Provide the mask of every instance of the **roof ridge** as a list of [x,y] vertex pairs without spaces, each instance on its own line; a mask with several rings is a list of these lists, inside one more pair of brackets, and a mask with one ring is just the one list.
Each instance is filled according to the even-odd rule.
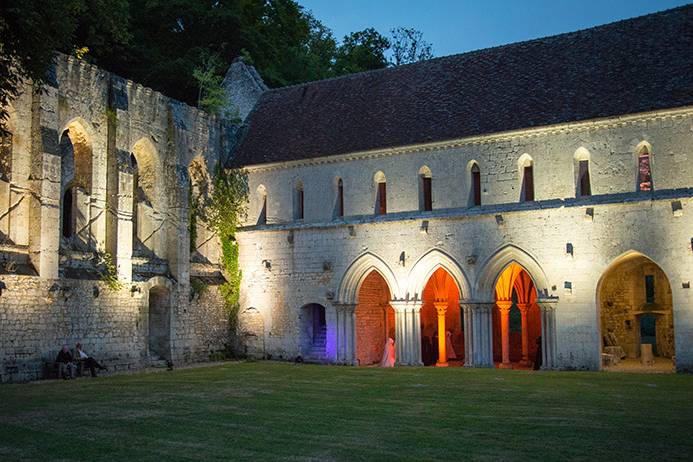
[[641,20],[648,17],[664,15],[678,10],[693,9],[693,3],[676,7],[643,15],[622,19],[615,21],[581,29],[514,42],[448,55],[435,57],[430,59],[391,67],[387,67],[352,73],[299,83],[269,89],[261,96],[271,93],[278,93],[284,90],[306,87],[319,83],[340,80],[378,73],[391,72],[405,68],[421,66],[437,61],[465,56],[472,56],[476,54],[484,53],[500,49],[520,46],[532,43],[545,41],[548,39],[556,39],[604,28],[613,27],[620,24],[634,22]]

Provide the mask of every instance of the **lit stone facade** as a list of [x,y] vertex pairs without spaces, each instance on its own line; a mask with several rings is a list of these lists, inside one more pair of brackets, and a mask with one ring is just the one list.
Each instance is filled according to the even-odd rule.
[[[387,282],[395,315],[398,364],[421,364],[419,317],[423,290],[434,270],[442,267],[453,277],[459,290],[465,337],[465,365],[493,366],[491,312],[496,304],[493,287],[502,270],[511,262],[519,263],[531,277],[537,290],[537,303],[541,311],[544,364],[545,368],[600,369],[602,344],[598,287],[611,265],[632,254],[644,255],[662,269],[671,287],[676,367],[680,370],[693,370],[693,296],[689,285],[693,271],[693,217],[691,213],[693,166],[688,155],[693,141],[693,109],[683,108],[429,144],[295,161],[247,166],[251,193],[247,227],[238,235],[243,277],[241,320],[247,311],[261,331],[251,332],[263,347],[257,353],[292,359],[301,354],[300,308],[313,302],[325,306],[327,337],[324,361],[356,364],[355,308],[360,284],[375,269]],[[638,155],[646,145],[651,156],[653,191],[638,191]],[[522,159],[530,156],[533,162],[535,201],[520,202]],[[421,211],[421,166],[429,167],[432,180],[433,211]],[[578,198],[578,161],[589,159],[591,196]],[[471,167],[476,162],[481,172],[482,206],[470,206]],[[378,184],[373,180],[383,173],[387,183],[387,215],[375,215]],[[303,186],[304,219],[295,220],[296,184]],[[335,216],[339,178],[343,181],[344,217]],[[267,224],[256,224],[264,214]]]
[[[134,369],[165,360],[180,363],[205,359],[224,348],[228,340],[227,317],[217,288],[220,281],[219,244],[203,223],[197,222],[196,243],[189,244],[189,195],[201,194],[215,164],[222,159],[234,127],[205,113],[71,57],[59,55],[52,80],[40,93],[33,93],[28,85],[22,95],[9,106],[8,135],[2,139],[3,174],[0,183],[0,229],[2,240],[0,278],[0,380],[4,382],[40,378],[62,344],[84,343],[85,349],[115,370]],[[111,254],[122,288],[114,291],[103,279],[104,265],[98,263],[98,255]],[[209,286],[205,291],[190,290],[194,278]]]

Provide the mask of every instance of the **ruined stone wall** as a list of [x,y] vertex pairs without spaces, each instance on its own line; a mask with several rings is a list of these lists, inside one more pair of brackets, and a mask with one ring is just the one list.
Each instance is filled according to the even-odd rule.
[[[0,179],[0,277],[2,316],[0,320],[2,381],[39,378],[42,361],[52,356],[61,343],[81,341],[98,357],[114,363],[117,369],[135,369],[163,357],[178,362],[203,360],[225,348],[229,340],[228,318],[218,286],[223,280],[219,263],[221,252],[219,242],[202,222],[198,223],[200,241],[191,246],[189,230],[189,189],[209,181],[217,164],[224,161],[234,129],[225,121],[74,58],[58,54],[52,79],[37,93],[27,84],[21,95],[10,104],[8,126],[12,136],[9,149],[2,140],[1,161],[9,165],[9,174]],[[155,286],[168,294],[160,332],[170,331],[164,353],[154,358],[148,348],[149,329],[141,311],[148,311],[148,291]],[[103,254],[110,253],[123,288],[115,294],[103,289]],[[64,231],[67,197],[73,197],[73,236],[64,236]],[[191,293],[191,276],[208,290]],[[199,168],[195,171],[204,180],[192,181],[190,174],[193,160]],[[90,295],[97,287],[99,297]]]
[[[67,344],[72,350],[77,342],[81,342],[87,352],[115,372],[136,370],[147,365],[150,359],[148,338],[149,296],[150,283],[138,283],[112,291],[104,282],[68,279],[50,280],[26,276],[4,275],[2,279],[4,286],[0,300],[0,382],[11,382],[40,379],[46,376],[47,362],[50,367],[62,345]],[[173,294],[179,300],[173,303],[172,350],[174,364],[209,359],[209,355],[224,350],[228,339],[222,300],[216,288],[212,287],[202,297],[189,301],[189,293]]]
[[[469,289],[462,301],[493,303],[493,283],[510,258],[520,258],[537,285],[542,297],[556,297],[557,362],[563,368],[594,369],[600,368],[601,330],[596,290],[601,276],[617,258],[629,252],[643,253],[663,270],[671,284],[675,335],[676,364],[679,369],[693,369],[693,296],[689,287],[693,274],[693,227],[690,147],[693,143],[693,119],[689,110],[669,113],[652,114],[488,137],[445,147],[334,157],[274,165],[248,167],[251,193],[261,185],[266,188],[268,225],[247,227],[239,234],[241,267],[243,271],[242,308],[252,307],[260,312],[265,325],[265,351],[292,357],[300,351],[292,335],[300,306],[317,302],[327,307],[328,339],[334,326],[340,286],[351,265],[363,254],[374,254],[391,270],[398,285],[392,296],[399,299],[416,297],[424,288],[411,289],[417,262],[435,249],[444,253],[463,274]],[[636,192],[636,149],[644,140],[652,146],[654,192]],[[521,153],[530,153],[534,159],[536,202],[519,203],[519,170],[516,163]],[[575,152],[583,145],[591,154],[592,197],[576,198]],[[423,164],[432,170],[434,211],[419,213],[417,173]],[[482,174],[482,207],[467,207],[468,179],[466,167],[470,160],[478,160]],[[376,171],[384,171],[388,184],[388,216],[373,216],[375,193],[373,178]],[[292,187],[301,179],[305,192],[305,220],[292,221]],[[346,218],[333,219],[336,177],[344,180]],[[250,202],[249,224],[255,223],[259,203],[254,196]]]

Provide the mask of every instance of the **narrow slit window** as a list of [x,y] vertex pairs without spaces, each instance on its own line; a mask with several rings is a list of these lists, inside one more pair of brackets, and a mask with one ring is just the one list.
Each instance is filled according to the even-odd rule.
[[302,186],[299,186],[296,191],[296,209],[295,218],[301,221],[304,217],[304,191]]
[[579,186],[580,196],[591,196],[591,186],[589,170],[589,160],[579,160]]
[[432,211],[432,181],[431,177],[422,176],[423,198],[423,211]]
[[387,201],[386,186],[386,182],[378,182],[378,215],[385,215],[387,212]]
[[337,216],[339,217],[343,217],[344,215],[344,194],[343,183],[342,179],[338,179],[337,194]]
[[648,149],[643,149],[638,158],[638,183],[639,191],[652,191],[652,184],[651,157]]
[[524,201],[534,201],[534,193],[533,170],[533,165],[529,165],[524,167],[523,172],[523,191]]
[[267,222],[267,198],[266,194],[262,194],[260,198],[260,213],[258,219],[258,224],[266,224]]
[[472,197],[472,206],[481,206],[481,187],[480,170],[477,164],[474,164],[471,169],[471,175]]

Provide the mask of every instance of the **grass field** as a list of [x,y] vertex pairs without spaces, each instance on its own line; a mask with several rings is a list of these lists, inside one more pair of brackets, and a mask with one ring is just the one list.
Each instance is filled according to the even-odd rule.
[[691,460],[693,456],[693,377],[689,375],[650,375],[578,372],[530,372],[502,370],[414,368],[378,369],[257,362],[233,363],[160,372],[76,380],[0,386],[0,460],[154,460],[163,461],[186,460],[454,460]]

